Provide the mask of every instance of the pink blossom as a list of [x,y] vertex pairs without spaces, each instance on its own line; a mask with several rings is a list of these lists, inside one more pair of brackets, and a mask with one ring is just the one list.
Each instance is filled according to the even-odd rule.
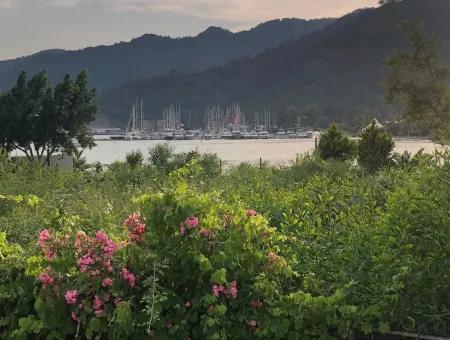
[[107,237],[106,233],[105,233],[102,231],[98,231],[96,234],[96,240],[101,243],[106,243],[108,241],[108,237]]
[[111,278],[107,277],[106,279],[105,277],[102,281],[102,286],[105,288],[109,287],[113,284],[113,280]]
[[188,218],[187,219],[185,222],[189,229],[193,229],[197,227],[199,223],[198,218],[194,216],[192,216]]
[[94,264],[95,262],[96,261],[89,256],[90,255],[86,255],[77,261],[77,263],[79,266],[84,265],[88,266],[86,265]]
[[268,257],[270,261],[270,262],[274,263],[278,261],[279,257],[278,255],[272,252],[271,251],[268,255]]
[[213,285],[212,288],[212,294],[217,297],[218,297],[224,292],[225,288],[221,285]]
[[91,276],[93,276],[94,277],[99,275],[100,273],[100,271],[96,269],[96,270],[91,271]]
[[128,283],[132,289],[135,285],[136,281],[136,276],[132,273],[126,268],[123,268],[122,271],[122,276]]
[[46,259],[46,260],[51,261],[53,261],[56,257],[56,252],[50,249],[45,249],[44,251],[44,255]]
[[112,241],[111,240],[107,240],[104,245],[103,250],[106,256],[111,256],[116,252],[117,248],[116,244]]
[[95,295],[93,304],[93,308],[95,311],[99,311],[101,310],[103,306],[103,302],[99,296],[97,295]]
[[250,326],[254,328],[258,327],[256,326],[258,325],[256,320],[251,320],[249,323]]
[[259,214],[254,210],[252,209],[247,209],[246,212],[247,217],[253,217]]
[[231,287],[229,289],[229,293],[233,299],[237,298],[238,291],[237,287],[237,283],[238,282],[234,281],[231,283]]
[[87,271],[88,267],[85,265],[81,265],[79,268],[80,272],[84,273],[85,272]]
[[132,241],[137,242],[141,242],[143,239],[145,233],[146,227],[146,226],[143,222],[143,220],[139,212],[136,212],[126,218],[124,222],[124,225],[128,228],[129,232],[129,239]]
[[191,303],[189,301],[185,303],[185,308],[187,308],[187,309],[191,307]]
[[212,229],[206,228],[202,228],[200,232],[200,235],[205,238],[208,239],[212,237],[213,233],[211,230]]
[[73,312],[72,311],[71,316],[72,320],[78,322],[79,322],[79,319],[77,313]]
[[184,236],[186,232],[186,228],[185,228],[184,224],[180,224],[179,230],[180,228],[180,234]]
[[104,310],[102,309],[98,309],[100,310],[95,310],[94,313],[96,316],[102,316],[104,312]]
[[44,247],[46,242],[47,241],[51,239],[51,235],[48,229],[44,229],[39,233],[38,244],[40,247]]
[[49,275],[47,270],[43,272],[39,275],[39,280],[42,284],[43,288],[45,288],[48,286],[49,286],[53,285],[54,281],[54,278],[50,275]]
[[66,302],[70,305],[75,305],[77,301],[77,298],[78,294],[77,290],[70,290],[66,292],[65,297]]

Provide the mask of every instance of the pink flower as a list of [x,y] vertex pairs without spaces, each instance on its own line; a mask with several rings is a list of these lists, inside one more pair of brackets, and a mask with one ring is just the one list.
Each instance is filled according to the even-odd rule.
[[250,209],[247,209],[246,212],[247,217],[253,217],[259,214],[254,210]]
[[78,322],[79,322],[79,320],[78,315],[74,312],[72,312],[71,315],[72,320]]
[[83,273],[87,271],[88,267],[86,265],[82,265],[78,268],[81,270],[79,271]]
[[185,228],[184,224],[180,224],[179,230],[180,228],[180,234],[184,236],[186,232],[186,228]]
[[43,272],[39,275],[39,280],[42,284],[43,288],[45,288],[48,286],[49,286],[53,285],[54,281],[54,278],[50,275],[48,274],[48,270],[47,270]]
[[256,320],[251,320],[249,323],[249,324],[252,328],[256,328],[257,326],[258,325]]
[[198,223],[198,218],[194,216],[190,216],[185,222],[185,223],[189,229],[193,229],[197,227],[199,222]]
[[95,311],[99,311],[102,310],[103,305],[103,301],[101,299],[98,295],[95,295],[93,304],[93,308]]
[[132,273],[126,268],[123,268],[122,271],[122,276],[128,283],[132,289],[135,285],[136,281],[136,276]]
[[77,301],[77,297],[78,293],[77,290],[70,290],[66,292],[65,297],[66,302],[70,305],[75,305]]
[[98,270],[94,270],[92,271],[91,272],[91,276],[93,276],[94,277],[99,275],[100,273],[100,271]]
[[107,237],[106,233],[105,233],[102,231],[98,231],[96,234],[96,240],[101,243],[106,243],[108,241],[108,237]]
[[116,244],[112,241],[111,240],[107,240],[104,245],[103,250],[106,256],[111,256],[116,252],[117,248]]
[[111,261],[109,260],[105,260],[103,263],[104,268],[109,272],[112,272],[113,269],[111,265]]
[[102,281],[102,286],[105,288],[109,287],[113,284],[113,280],[111,278],[107,277],[106,279],[105,277]]
[[39,233],[38,244],[40,247],[44,247],[46,242],[47,241],[51,239],[51,235],[48,229],[44,229]]
[[270,262],[274,263],[278,261],[279,257],[278,255],[272,252],[271,251],[268,255],[268,257],[270,261]]
[[96,316],[102,316],[104,312],[104,310],[102,309],[98,309],[100,310],[95,310],[94,313]]
[[220,295],[220,294],[224,293],[225,288],[221,285],[213,285],[212,288],[212,294],[217,297],[221,296]]
[[44,251],[44,255],[46,259],[46,260],[51,261],[52,261],[56,258],[56,254],[55,251],[49,249],[45,249]]
[[238,282],[234,281],[231,283],[231,287],[229,289],[229,293],[233,299],[236,299],[237,297],[238,291],[237,287],[237,283]]
[[190,302],[189,301],[185,303],[185,308],[187,308],[187,309],[191,307],[192,306]]
[[200,235],[205,238],[208,239],[212,237],[213,233],[209,228],[202,228],[200,232]]
[[129,232],[129,238],[130,240],[135,242],[139,242],[143,241],[144,236],[146,228],[146,226],[143,222],[143,220],[139,212],[136,212],[126,218],[124,222],[124,225],[128,228]]
[[77,261],[77,263],[79,266],[84,265],[88,266],[86,265],[94,264],[95,262],[96,261],[89,256],[90,255],[86,255]]

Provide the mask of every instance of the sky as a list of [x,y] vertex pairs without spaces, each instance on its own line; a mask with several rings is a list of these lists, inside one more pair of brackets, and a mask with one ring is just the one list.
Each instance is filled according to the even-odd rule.
[[326,17],[338,17],[359,8],[376,6],[378,0],[0,0],[0,60],[10,59],[53,48],[77,49],[89,46],[105,45],[128,40],[146,33],[151,33],[175,37],[196,35],[210,26],[218,26],[236,31],[250,28],[264,21],[281,18],[294,17],[307,19]]

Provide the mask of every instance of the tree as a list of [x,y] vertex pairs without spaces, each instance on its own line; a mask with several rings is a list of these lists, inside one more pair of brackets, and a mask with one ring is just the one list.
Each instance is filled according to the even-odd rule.
[[335,124],[333,124],[321,135],[318,147],[319,156],[323,159],[327,160],[328,159],[345,160],[349,159],[353,156],[355,148],[355,144],[351,141],[346,133],[340,128]]
[[417,125],[426,127],[434,140],[442,140],[448,138],[450,121],[450,90],[449,86],[450,68],[441,61],[438,55],[436,41],[428,35],[423,25],[412,23],[403,23],[402,27],[413,50],[401,52],[389,58],[386,64],[388,71],[386,97],[388,103],[398,102],[403,108],[403,115],[408,121]]
[[28,80],[26,72],[22,72],[18,78],[16,85],[10,90],[0,96],[0,145],[9,151],[16,149],[22,151],[31,162],[38,161],[42,164],[49,164],[51,155],[60,152],[71,154],[77,149],[76,143],[83,148],[91,147],[95,145],[88,125],[93,121],[98,110],[95,102],[96,94],[94,89],[88,89],[87,73],[83,70],[74,81],[68,75],[53,89],[49,84],[46,74],[43,70]]
[[360,138],[357,148],[358,159],[359,163],[371,173],[373,173],[382,167],[388,164],[390,156],[395,144],[392,137],[384,128],[380,126],[376,120],[373,120],[369,126],[361,131]]

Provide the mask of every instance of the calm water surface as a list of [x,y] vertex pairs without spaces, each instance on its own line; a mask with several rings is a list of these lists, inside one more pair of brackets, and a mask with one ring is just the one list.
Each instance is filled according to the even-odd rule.
[[[168,144],[172,146],[176,152],[185,152],[195,150],[201,153],[215,153],[228,164],[236,164],[244,162],[258,163],[260,158],[274,164],[287,164],[295,160],[297,154],[305,154],[314,150],[314,139],[283,140],[269,139],[267,140],[213,140],[169,141]],[[98,161],[104,164],[108,164],[118,160],[123,161],[127,153],[133,150],[141,150],[147,157],[149,149],[163,141],[96,141],[97,146],[91,150],[86,150],[84,155],[90,163]],[[424,148],[426,152],[431,153],[440,146],[426,140],[396,140],[396,152],[408,151],[414,153]]]

